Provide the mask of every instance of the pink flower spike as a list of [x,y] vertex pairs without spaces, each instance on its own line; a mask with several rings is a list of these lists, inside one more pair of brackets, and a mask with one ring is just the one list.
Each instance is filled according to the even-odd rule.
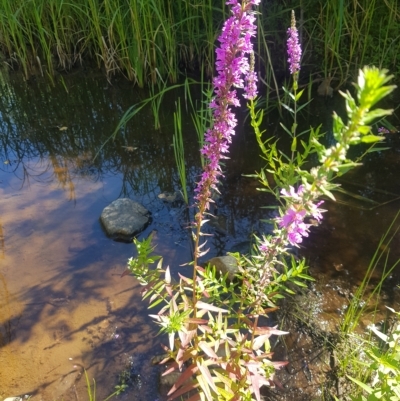
[[287,31],[289,36],[287,42],[288,61],[289,65],[290,73],[293,75],[297,74],[300,70],[300,63],[301,59],[302,51],[299,41],[298,35],[298,31],[296,27],[296,21],[294,11],[292,11],[291,26]]
[[206,160],[202,175],[195,190],[198,207],[200,211],[196,220],[199,227],[203,212],[209,208],[209,189],[215,187],[221,174],[220,160],[226,158],[236,125],[237,121],[230,107],[241,105],[234,88],[240,87],[245,89],[245,96],[250,99],[256,97],[256,86],[257,78],[251,66],[254,62],[248,60],[248,54],[253,53],[253,46],[250,39],[256,34],[255,20],[253,6],[259,4],[259,0],[243,0],[239,2],[235,0],[230,0],[225,3],[231,6],[231,17],[226,20],[218,40],[220,44],[216,51],[216,66],[217,74],[213,81],[215,97],[209,105],[213,114],[213,127],[206,132],[204,145],[201,151]]

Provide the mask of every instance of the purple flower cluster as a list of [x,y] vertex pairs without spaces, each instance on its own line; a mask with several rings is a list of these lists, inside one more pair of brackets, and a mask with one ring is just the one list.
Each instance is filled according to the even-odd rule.
[[211,189],[217,190],[216,184],[221,173],[220,160],[226,157],[234,130],[237,123],[236,118],[230,107],[240,105],[235,88],[244,88],[246,98],[254,98],[256,94],[256,77],[247,57],[253,52],[253,46],[250,39],[256,34],[255,17],[251,7],[259,4],[261,0],[243,0],[239,2],[235,0],[229,0],[226,4],[230,5],[232,16],[225,22],[219,39],[220,45],[216,50],[216,65],[217,75],[213,81],[215,96],[210,105],[213,110],[214,126],[205,133],[205,144],[201,151],[208,161],[205,166],[200,180],[197,186],[195,199],[198,201],[199,213],[196,217],[196,223],[200,224],[203,212],[208,209],[211,198]]
[[300,70],[300,63],[302,52],[301,47],[299,43],[298,31],[296,27],[296,21],[294,11],[292,11],[291,26],[288,30],[289,36],[287,42],[287,47],[289,67],[291,74],[293,75],[297,74]]
[[287,209],[284,215],[277,219],[278,225],[286,231],[288,240],[291,245],[295,245],[302,242],[302,237],[308,237],[308,232],[311,225],[304,222],[305,217],[312,217],[318,224],[321,220],[323,211],[319,207],[323,202],[321,201],[315,205],[312,201],[305,201],[307,194],[304,186],[300,185],[297,191],[291,186],[289,191],[282,189],[281,192],[282,196],[286,198],[287,203],[290,205]]

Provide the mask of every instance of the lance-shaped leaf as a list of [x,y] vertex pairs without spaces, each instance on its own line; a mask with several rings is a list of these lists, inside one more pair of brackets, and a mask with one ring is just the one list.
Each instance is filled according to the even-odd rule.
[[[170,401],[175,399],[180,396],[189,392],[199,387],[199,383],[194,382],[196,381],[191,381],[184,386],[179,389],[174,393],[169,396],[167,400]],[[195,394],[198,395],[200,394]]]
[[255,334],[259,334],[259,335],[263,334],[276,335],[284,335],[289,334],[289,332],[283,331],[277,329],[277,326],[271,327],[265,326],[261,326],[263,327],[256,327],[254,331]]
[[186,320],[188,323],[201,324],[207,324],[208,322],[209,321],[205,319],[195,318],[189,318]]
[[253,350],[257,350],[263,346],[268,340],[270,336],[270,334],[264,334],[255,338],[252,345]]
[[[169,396],[173,394],[176,391],[192,376],[198,371],[198,367],[194,364],[192,364],[181,374],[176,382],[169,391],[167,395]],[[176,394],[175,397],[177,396]]]
[[370,134],[372,135],[367,135],[362,137],[361,140],[361,142],[366,143],[372,143],[382,141],[385,139],[381,136],[378,136],[374,135]]
[[252,390],[255,396],[257,401],[261,401],[260,388],[260,380],[259,382],[260,376],[255,369],[255,372],[249,371],[250,380],[252,385]]
[[178,370],[178,365],[175,361],[173,362],[172,362],[167,370],[162,373],[162,376],[166,376],[171,373],[177,370]]
[[204,341],[200,341],[198,344],[198,345],[205,353],[207,355],[212,358],[217,359],[218,359],[218,356],[210,346]]
[[[199,365],[199,368],[202,374],[197,376],[197,380],[202,390],[208,401],[214,401],[212,396],[211,391],[209,386],[208,377],[204,376],[204,374]],[[212,382],[212,377],[211,380]]]
[[216,312],[228,313],[228,311],[224,309],[220,308],[210,304],[208,304],[202,301],[197,301],[196,306],[199,309]]
[[165,281],[167,284],[171,284],[171,278],[170,269],[168,265],[167,268],[165,270]]
[[290,362],[288,361],[275,361],[271,362],[274,368],[279,369],[284,366],[285,366]]
[[214,369],[214,371],[213,372],[218,379],[221,383],[225,384],[226,389],[229,389],[232,393],[232,397],[234,394],[232,388],[234,384],[233,380],[228,377],[222,373],[227,373],[223,371],[221,372],[220,373],[219,369]]
[[179,367],[179,369],[181,369],[184,363],[189,360],[195,357],[198,352],[198,351],[192,348],[187,349],[187,347],[183,347],[181,346],[178,351],[176,357],[176,362],[178,363]]

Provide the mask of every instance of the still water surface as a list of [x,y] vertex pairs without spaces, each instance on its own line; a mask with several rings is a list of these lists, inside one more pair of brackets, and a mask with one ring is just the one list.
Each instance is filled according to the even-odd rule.
[[[157,251],[172,268],[174,275],[189,268],[179,266],[190,260],[191,246],[189,234],[185,228],[192,212],[180,203],[165,203],[158,194],[180,190],[172,146],[174,102],[184,95],[179,91],[168,93],[161,112],[161,131],[154,130],[151,109],[138,114],[113,141],[107,141],[125,110],[148,95],[122,80],[109,83],[99,75],[81,73],[60,78],[54,86],[39,81],[23,82],[19,76],[3,76],[1,83],[0,120],[0,400],[9,396],[30,394],[33,400],[86,400],[87,395],[82,373],[84,368],[97,382],[97,399],[104,399],[118,383],[118,374],[128,366],[136,385],[118,399],[155,400],[158,396],[154,369],[149,368],[148,356],[161,353],[155,328],[147,316],[146,305],[140,302],[140,289],[133,277],[120,277],[134,250],[132,244],[111,241],[104,233],[98,220],[103,208],[119,197],[128,197],[143,204],[152,213],[152,221],[141,237],[155,230]],[[327,277],[340,275],[355,283],[360,280],[380,237],[390,224],[400,205],[400,141],[397,133],[387,137],[390,150],[372,155],[363,167],[347,175],[343,186],[355,195],[367,198],[374,202],[338,195],[345,205],[326,202],[327,214],[323,225],[314,231],[301,251],[309,258],[313,273]],[[243,122],[232,144],[231,159],[226,162],[226,174],[216,212],[218,219],[207,229],[212,233],[210,257],[247,245],[252,233],[264,232],[269,227],[259,220],[268,217],[268,209],[261,209],[262,205],[271,204],[271,199],[257,190],[257,183],[240,175],[252,173],[263,165],[251,132]],[[188,118],[184,124],[189,192],[193,189],[200,170],[197,138]],[[325,101],[318,100],[304,124],[324,122],[332,107],[339,107],[339,100]],[[266,121],[269,133],[276,134],[280,125],[272,119]],[[390,257],[394,260],[400,256],[398,235]],[[399,276],[394,275],[389,286],[394,288]]]

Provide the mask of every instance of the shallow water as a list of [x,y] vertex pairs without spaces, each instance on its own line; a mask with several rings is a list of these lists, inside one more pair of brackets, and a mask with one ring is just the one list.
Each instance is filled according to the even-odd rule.
[[[178,191],[180,186],[171,145],[173,129],[172,115],[176,98],[184,96],[179,90],[168,94],[161,113],[161,131],[154,131],[150,108],[136,116],[118,136],[104,146],[125,110],[148,95],[120,79],[109,83],[99,74],[79,72],[75,75],[57,77],[55,87],[40,81],[23,82],[19,76],[3,76],[1,87],[0,113],[0,399],[10,396],[30,394],[33,400],[86,400],[87,392],[82,373],[85,368],[90,378],[97,379],[97,399],[105,399],[118,383],[118,374],[128,367],[137,381],[119,399],[154,400],[158,397],[154,369],[149,368],[149,356],[162,353],[155,327],[147,316],[146,305],[140,302],[140,288],[133,278],[120,276],[134,250],[131,244],[113,241],[105,236],[98,218],[104,207],[119,197],[129,197],[143,204],[152,213],[152,222],[139,237],[144,238],[155,229],[157,250],[176,276],[178,271],[190,273],[188,267],[178,267],[191,259],[191,242],[186,226],[193,209],[185,209],[179,201],[171,204],[157,197],[160,193]],[[301,251],[309,258],[312,272],[330,277],[343,276],[347,281],[359,282],[381,235],[383,235],[400,206],[400,140],[397,133],[387,137],[391,150],[369,156],[365,166],[346,176],[344,186],[347,190],[386,205],[381,205],[347,196],[338,196],[346,205],[326,201],[327,215],[322,226],[314,230]],[[215,212],[219,219],[207,228],[212,233],[210,257],[248,244],[251,234],[265,231],[269,227],[259,219],[269,217],[260,206],[271,203],[272,199],[257,190],[257,183],[240,175],[253,172],[262,166],[251,131],[241,124],[231,148],[231,159],[226,162],[225,178]],[[200,170],[196,136],[188,118],[185,126],[188,181],[192,190]],[[319,101],[307,123],[323,121],[335,103]],[[395,236],[390,258],[399,258],[399,236]],[[277,122],[271,118],[267,127],[272,134],[278,128]],[[399,275],[393,275],[390,286],[397,284]]]

